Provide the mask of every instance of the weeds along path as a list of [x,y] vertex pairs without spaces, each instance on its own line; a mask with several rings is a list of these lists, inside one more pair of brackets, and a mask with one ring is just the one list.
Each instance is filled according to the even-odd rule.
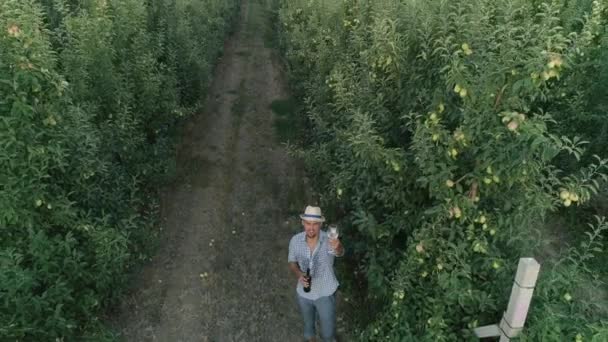
[[186,124],[178,152],[178,177],[163,199],[163,239],[159,252],[143,270],[123,303],[115,323],[124,341],[298,341],[300,337],[300,320],[296,309],[293,279],[288,275],[286,259],[289,238],[298,228],[293,209],[289,212],[289,205],[303,207],[306,199],[298,195],[303,187],[298,165],[290,159],[276,139],[270,105],[272,101],[286,97],[285,84],[271,49],[265,46],[265,33],[270,29],[266,10],[261,0],[244,0],[239,28],[226,44],[225,53],[217,69],[205,110]]

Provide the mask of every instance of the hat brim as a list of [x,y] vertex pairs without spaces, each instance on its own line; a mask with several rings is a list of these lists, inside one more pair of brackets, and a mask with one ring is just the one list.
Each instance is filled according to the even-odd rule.
[[325,218],[323,216],[319,217],[315,217],[303,214],[300,214],[300,218],[303,220],[311,222],[325,222]]

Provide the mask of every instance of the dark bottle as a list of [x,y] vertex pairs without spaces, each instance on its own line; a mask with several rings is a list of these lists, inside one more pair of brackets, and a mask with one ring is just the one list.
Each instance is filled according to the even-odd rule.
[[312,281],[310,274],[310,270],[308,267],[306,273],[305,279],[306,278],[308,282],[308,286],[304,286],[303,288],[304,292],[310,292],[311,288],[311,279]]

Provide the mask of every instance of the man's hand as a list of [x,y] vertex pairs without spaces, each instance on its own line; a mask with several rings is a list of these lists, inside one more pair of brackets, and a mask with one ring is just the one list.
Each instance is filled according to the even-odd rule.
[[306,274],[302,272],[299,268],[298,264],[294,262],[289,262],[289,269],[292,271],[296,278],[298,278],[298,282],[302,284],[303,286],[307,286],[308,285],[308,281],[306,279]]
[[344,253],[344,249],[339,239],[331,239],[330,237],[329,242],[330,246],[333,251],[335,252],[336,256],[342,256]]
[[304,287],[307,287],[309,284],[309,282],[305,274],[303,273],[302,272],[298,280]]

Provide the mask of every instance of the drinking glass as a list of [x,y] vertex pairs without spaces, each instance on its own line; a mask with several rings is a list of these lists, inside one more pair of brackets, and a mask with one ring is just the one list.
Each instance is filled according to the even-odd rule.
[[330,239],[337,239],[339,235],[338,228],[339,227],[335,224],[331,224],[328,228],[328,235]]
[[[329,239],[337,239],[339,235],[338,228],[339,227],[335,224],[332,224],[328,226],[328,235]],[[331,254],[335,254],[335,250],[332,250],[334,249],[330,247],[328,251]]]

